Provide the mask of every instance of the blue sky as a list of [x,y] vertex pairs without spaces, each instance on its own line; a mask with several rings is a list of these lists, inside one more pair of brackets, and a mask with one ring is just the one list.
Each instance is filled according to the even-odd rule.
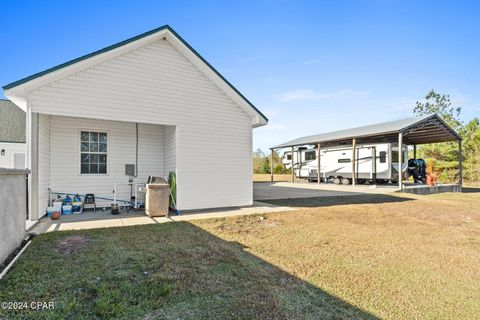
[[421,100],[429,89],[450,94],[454,103],[463,107],[462,118],[467,120],[480,115],[480,18],[480,4],[475,1],[411,1],[373,0],[369,1],[114,1],[1,1],[0,85],[4,85],[34,73],[162,25],[169,24],[261,110],[270,118],[269,126],[254,130],[254,148],[266,149],[271,146],[301,136],[411,116],[415,101]]

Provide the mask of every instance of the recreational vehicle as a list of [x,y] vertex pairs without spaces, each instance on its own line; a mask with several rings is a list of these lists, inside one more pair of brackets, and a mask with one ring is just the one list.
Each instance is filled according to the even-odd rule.
[[[357,145],[356,150],[356,183],[363,183],[370,182],[379,183],[394,182],[398,181],[399,163],[399,151],[398,144],[394,143],[382,143],[378,144],[369,144]],[[334,146],[336,147],[321,148],[320,153],[320,179],[325,182],[332,181],[336,184],[350,184],[352,181],[352,146]],[[291,152],[285,152],[283,156],[283,164],[287,169],[291,169],[293,164],[293,169],[296,177],[314,181],[318,181],[318,164],[317,157],[320,151],[316,148],[308,147],[300,147],[294,151],[293,158]],[[408,151],[405,145],[401,151],[403,160],[401,171],[404,177],[408,179]]]

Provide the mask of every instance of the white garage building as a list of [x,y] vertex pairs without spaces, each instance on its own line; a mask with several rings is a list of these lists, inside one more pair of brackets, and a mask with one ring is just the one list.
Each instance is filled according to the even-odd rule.
[[[114,183],[127,182],[128,178],[125,174],[125,164],[136,164],[137,174],[134,182],[146,182],[148,176],[168,176],[169,172],[175,171],[177,176],[177,207],[183,210],[252,205],[252,129],[266,124],[269,120],[192,48],[170,26],[164,26],[7,85],[3,88],[6,96],[27,113],[27,163],[32,172],[30,180],[30,219],[34,220],[43,215],[48,204],[49,187],[53,192],[77,193],[82,194],[93,193],[98,197],[111,197]],[[118,190],[118,198],[129,198],[130,189]]]

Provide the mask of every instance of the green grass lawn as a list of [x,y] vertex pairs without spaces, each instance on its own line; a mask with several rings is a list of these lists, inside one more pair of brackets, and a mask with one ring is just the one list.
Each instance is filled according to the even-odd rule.
[[[55,301],[55,309],[44,311],[21,310],[16,312],[0,310],[0,318],[15,319],[34,318],[61,319],[70,317],[88,319],[96,318],[125,319],[145,318],[150,319],[199,319],[304,318],[316,319],[318,315],[369,318],[368,314],[280,270],[245,251],[240,244],[223,240],[189,223],[182,222],[167,224],[91,230],[76,232],[58,232],[45,234],[34,239],[33,243],[1,284],[0,301]],[[80,242],[80,246],[71,248],[70,244]]]
[[313,319],[337,318],[472,319],[480,316],[480,192],[461,194],[447,194],[424,197],[408,195],[408,200],[361,204],[338,204],[320,205],[321,201],[313,201],[298,211],[250,216],[118,228],[48,233],[37,237],[9,273],[0,283],[0,301],[55,301],[54,310],[0,310],[0,319],[90,319],[94,318],[127,319]]

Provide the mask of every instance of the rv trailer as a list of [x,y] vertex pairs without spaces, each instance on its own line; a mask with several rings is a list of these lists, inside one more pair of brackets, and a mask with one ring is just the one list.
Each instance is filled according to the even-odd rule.
[[[380,143],[376,144],[361,144],[356,146],[356,183],[362,183],[371,182],[375,183],[398,182],[399,173],[399,151],[398,144],[394,143]],[[321,148],[320,153],[320,176],[322,182],[332,181],[336,184],[343,184],[347,185],[352,183],[352,147],[343,145],[325,148]],[[296,177],[314,181],[318,181],[318,164],[317,157],[320,151],[316,148],[310,147],[299,147],[292,156],[291,152],[284,152],[282,161],[285,168],[291,169],[293,164],[293,169]],[[408,179],[408,150],[405,145],[402,149],[402,159],[406,159],[402,165],[401,171],[404,177]]]

